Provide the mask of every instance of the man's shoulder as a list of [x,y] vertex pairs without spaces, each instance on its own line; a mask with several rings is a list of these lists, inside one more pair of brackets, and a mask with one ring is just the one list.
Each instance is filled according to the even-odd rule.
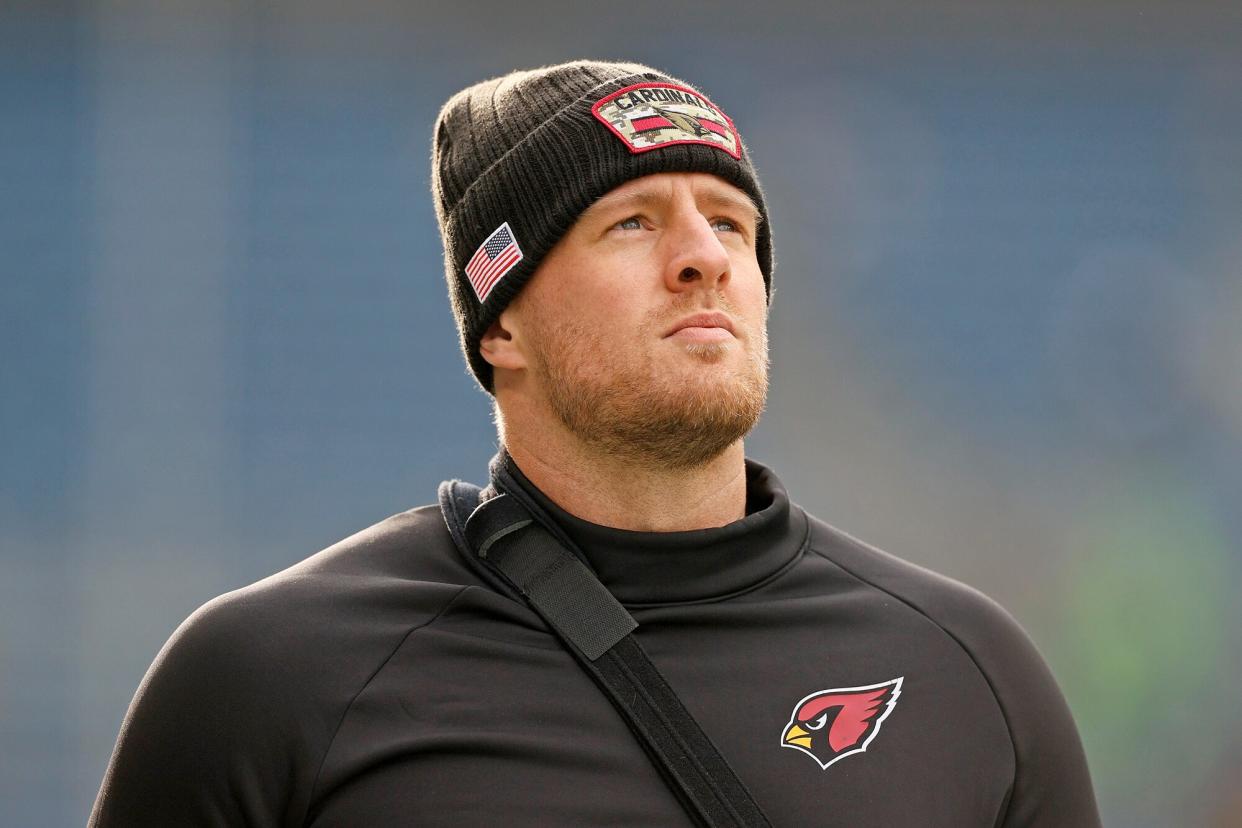
[[[277,824],[284,813],[298,813],[308,805],[318,768],[350,703],[410,636],[435,622],[471,584],[460,566],[454,570],[452,542],[437,509],[429,507],[397,514],[345,539],[283,571],[208,601],[180,625],[159,653],[140,686],[129,711],[97,811],[98,824],[188,824],[187,813],[214,813],[214,821],[240,824],[260,812],[262,824]],[[236,767],[248,768],[246,792],[240,794],[233,786]],[[154,784],[166,794],[153,804],[148,795]]]
[[364,578],[374,577],[420,580],[429,575],[449,573],[441,564],[454,561],[453,543],[438,505],[424,505],[395,514],[350,535],[257,584],[278,587],[282,582],[306,577],[334,579],[343,577]]
[[324,618],[358,609],[360,602],[380,610],[391,600],[404,606],[404,616],[434,607],[441,596],[478,582],[457,553],[438,507],[430,504],[399,512],[321,549],[289,567],[239,589],[223,594],[203,607],[204,614],[225,621],[233,616],[295,619],[303,614]]
[[464,589],[478,582],[460,562],[437,507],[426,506],[393,515],[318,552],[284,570],[210,600],[193,613],[176,631],[161,654],[219,669],[267,672],[278,668],[282,673],[315,672],[330,658],[336,666],[354,662],[364,672],[372,662],[382,659],[409,631],[434,619]]
[[885,600],[920,615],[963,647],[986,674],[998,670],[1023,672],[1027,669],[1045,670],[1042,659],[1027,634],[1007,610],[978,589],[879,549],[812,516],[808,516],[811,525],[809,551],[831,562],[846,575],[864,584]]
[[[851,583],[864,595],[873,619],[901,620],[893,624],[901,631],[894,649],[902,658],[946,652],[943,647],[930,647],[935,637],[966,653],[969,672],[981,674],[1003,717],[1014,754],[1015,777],[1004,824],[1054,824],[1099,825],[1083,751],[1068,706],[1044,660],[1027,634],[1004,608],[974,588],[880,550],[811,517],[808,552],[836,567],[838,584]],[[945,687],[962,687],[949,672],[948,659],[934,659],[937,674]]]

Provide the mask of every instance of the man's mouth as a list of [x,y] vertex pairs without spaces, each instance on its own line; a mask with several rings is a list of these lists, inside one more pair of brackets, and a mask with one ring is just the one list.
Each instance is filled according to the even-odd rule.
[[700,344],[722,343],[734,340],[733,335],[723,328],[715,327],[700,327],[692,326],[679,329],[668,338],[677,341]]
[[719,312],[705,312],[684,317],[673,325],[666,334],[664,338],[674,338],[688,342],[705,343],[724,342],[734,338],[734,330],[732,321],[726,314]]

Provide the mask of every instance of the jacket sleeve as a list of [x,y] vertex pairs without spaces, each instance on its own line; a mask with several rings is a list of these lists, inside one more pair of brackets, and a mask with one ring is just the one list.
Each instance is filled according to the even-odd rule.
[[969,647],[973,647],[978,661],[994,691],[1010,730],[1017,765],[1012,790],[1000,825],[1006,828],[1098,828],[1101,823],[1083,748],[1068,705],[1041,655],[1019,625],[1004,611],[981,596],[990,606],[990,623],[963,637]]
[[1015,767],[1010,792],[996,823],[1002,828],[1100,828],[1101,822],[1082,744],[1068,705],[1044,659],[1023,629],[1002,607],[977,590],[930,573],[916,587],[905,591],[905,598],[942,626],[968,653],[987,682],[1003,714],[1013,748]]
[[283,679],[279,661],[265,657],[262,628],[245,622],[235,602],[217,599],[196,612],[177,630],[158,655],[140,685],[125,718],[89,823],[100,828],[158,826],[280,825],[291,793],[290,735],[281,729],[288,716],[279,710]]
[[1007,799],[1002,804],[995,823],[1002,828],[1098,828],[1101,823],[1082,745],[1069,708],[1047,665],[1028,636],[1004,609],[977,590],[899,559],[830,530],[824,534],[835,541],[832,558],[856,576],[898,598],[937,624],[963,648],[982,674],[1001,709],[1013,749],[1014,774]]

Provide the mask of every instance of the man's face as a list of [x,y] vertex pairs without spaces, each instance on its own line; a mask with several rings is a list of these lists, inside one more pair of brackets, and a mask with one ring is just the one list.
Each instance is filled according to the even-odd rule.
[[713,459],[752,428],[763,408],[767,385],[766,291],[755,248],[759,212],[744,192],[712,175],[693,173],[662,173],[626,182],[593,204],[554,248],[501,319],[524,358],[524,377],[497,372],[498,396],[508,381],[520,381],[576,436],[595,449],[618,458],[675,467],[691,467]]

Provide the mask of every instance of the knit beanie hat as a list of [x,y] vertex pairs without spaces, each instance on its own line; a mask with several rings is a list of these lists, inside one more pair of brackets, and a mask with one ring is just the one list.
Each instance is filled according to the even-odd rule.
[[771,297],[772,247],[765,201],[750,158],[732,121],[699,90],[649,67],[628,63],[577,61],[529,71],[519,71],[471,86],[452,97],[441,110],[435,128],[431,182],[445,251],[446,278],[465,356],[474,375],[489,393],[493,391],[492,369],[478,351],[481,337],[534,273],[541,261],[592,202],[629,180],[660,172],[702,172],[716,175],[747,193],[762,214],[756,238],[758,261]]

